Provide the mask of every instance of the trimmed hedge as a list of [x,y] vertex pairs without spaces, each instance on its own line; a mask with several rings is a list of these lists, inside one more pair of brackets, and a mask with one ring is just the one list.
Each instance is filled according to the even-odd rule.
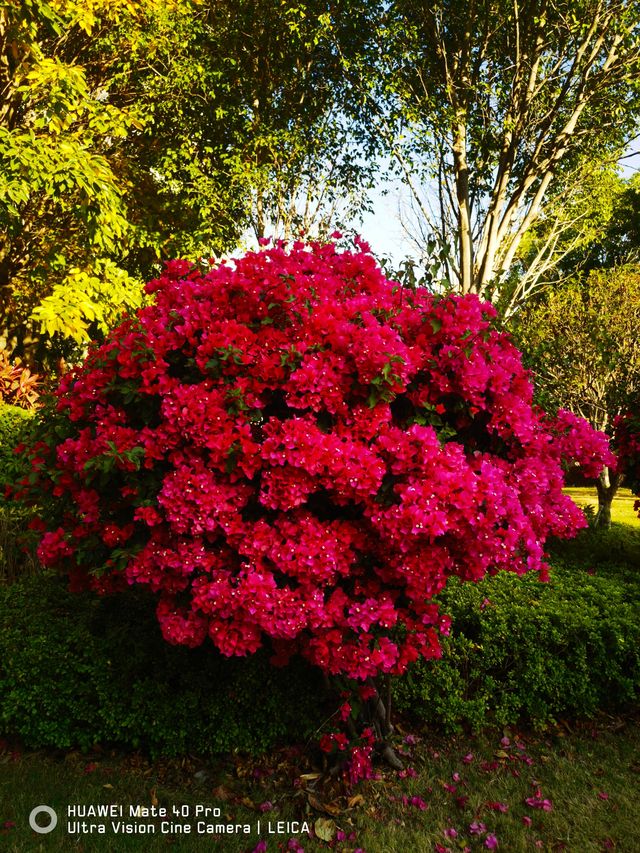
[[[87,748],[97,742],[119,744],[126,748],[144,748],[152,754],[219,753],[237,749],[258,754],[277,743],[301,741],[317,730],[325,716],[322,680],[316,671],[298,659],[284,669],[273,668],[264,652],[242,659],[223,659],[210,644],[194,650],[171,646],[161,638],[150,597],[133,591],[103,599],[90,594],[69,594],[60,578],[44,574],[0,589],[0,735],[19,736],[27,747]],[[505,573],[476,584],[451,583],[439,598],[454,620],[442,660],[415,664],[405,676],[395,680],[395,709],[446,732],[523,722],[541,726],[563,717],[590,716],[599,709],[623,710],[640,696],[640,586],[619,567],[617,576],[592,576],[574,569],[556,568],[548,585],[531,576],[519,577]]]
[[584,571],[556,567],[548,584],[541,584],[534,575],[521,577],[505,573],[475,584],[450,583],[440,597],[443,611],[452,615],[452,635],[443,642],[443,658],[434,664],[419,662],[395,686],[396,707],[422,721],[453,732],[468,726],[475,731],[490,723],[505,725],[523,721],[540,727],[561,718],[591,716],[599,709],[621,710],[640,699],[640,585],[627,579],[622,568],[615,577],[591,576]]
[[113,743],[129,748],[143,748],[154,754],[178,755],[193,751],[203,755],[239,750],[259,753],[279,742],[292,742],[306,737],[321,723],[322,684],[310,666],[295,661],[284,670],[270,666],[266,653],[227,661],[209,645],[195,650],[169,646],[160,635],[151,598],[132,592],[103,599],[91,594],[69,594],[61,578],[43,574],[0,589],[0,734],[20,737],[26,747],[88,748],[96,742]]

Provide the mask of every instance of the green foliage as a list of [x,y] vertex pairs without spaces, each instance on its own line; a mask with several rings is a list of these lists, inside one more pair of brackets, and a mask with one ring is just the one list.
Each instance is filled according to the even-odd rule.
[[132,312],[141,307],[144,301],[144,295],[141,284],[109,259],[98,259],[93,269],[88,271],[76,267],[69,270],[62,281],[54,285],[51,293],[43,298],[31,315],[32,319],[40,323],[41,331],[47,333],[52,339],[55,335],[70,338],[78,344],[87,344],[96,333],[106,334],[117,322],[123,313]]
[[611,218],[606,231],[594,248],[596,249],[599,266],[612,266],[629,262],[637,262],[640,258],[640,175],[636,174],[624,184],[620,193],[616,198]]
[[513,288],[505,287],[498,306],[507,314],[511,313],[518,300],[518,295],[531,294],[544,287],[578,277],[584,280],[592,270],[604,269],[637,263],[640,257],[640,181],[637,175],[627,179],[622,178],[616,165],[612,161],[596,162],[587,161],[580,169],[573,184],[568,187],[558,187],[550,193],[542,216],[524,235],[518,253],[519,274],[513,277]]
[[513,330],[528,366],[535,371],[538,402],[547,410],[565,408],[583,416],[597,429],[607,429],[616,415],[626,410],[640,383],[640,339],[637,332],[640,322],[640,266],[632,265],[606,270],[594,270],[585,281],[571,280],[545,292],[514,319]]
[[[111,256],[123,258],[122,247],[129,242],[131,229],[122,186],[112,155],[114,147],[140,125],[135,109],[110,103],[106,89],[94,87],[81,60],[83,49],[95,24],[114,25],[123,15],[137,15],[140,3],[128,2],[78,4],[73,0],[0,3],[2,97],[0,106],[0,334],[20,340],[35,319],[42,321],[46,330],[83,340],[83,326],[71,311],[68,322],[64,311],[59,312],[57,328],[49,316],[31,318],[32,312],[57,284],[73,308],[78,270],[94,276],[101,271],[116,283],[124,271],[117,272],[115,263],[106,264]],[[116,288],[111,301],[116,308],[121,306]]]
[[21,540],[27,523],[34,510],[26,508],[14,499],[5,497],[5,488],[14,484],[29,473],[30,468],[26,455],[15,454],[13,449],[28,439],[33,425],[34,410],[27,410],[0,402],[0,583],[12,581],[23,574],[32,573],[37,570],[37,564],[30,550],[25,551]]
[[0,503],[1,503],[5,485],[14,483],[29,472],[29,465],[26,456],[14,453],[14,448],[28,438],[34,412],[0,402]]
[[[258,753],[278,742],[304,738],[321,723],[321,686],[315,673],[298,661],[283,670],[273,668],[262,653],[243,660],[225,660],[208,647],[192,650],[167,645],[160,636],[149,597],[129,594],[103,599],[66,591],[60,579],[45,575],[0,588],[0,734],[20,736],[27,747],[88,747],[99,741],[144,748],[155,754],[216,753],[237,749]],[[562,566],[558,558],[549,584],[541,584],[534,578],[503,574],[475,585],[451,582],[440,598],[453,619],[453,630],[439,662],[417,663],[395,685],[395,705],[410,716],[448,731],[528,721],[540,727],[559,718],[591,715],[599,709],[620,710],[636,701],[640,692],[640,620],[636,604],[640,584],[620,567],[602,577]]]
[[303,664],[294,662],[285,669],[275,669],[262,653],[246,659],[226,660],[209,646],[194,650],[170,646],[162,639],[154,616],[152,599],[131,593],[105,599],[67,592],[61,580],[44,574],[0,589],[0,732],[19,736],[27,747],[88,747],[97,742],[119,743],[125,747],[142,747],[154,754],[174,755],[194,752],[204,755],[235,750],[261,753],[278,742],[307,737],[320,723],[318,698],[322,691],[316,674]]
[[[348,94],[341,62],[365,39],[366,6],[353,0],[296,0],[223,2],[182,2],[177,10],[149,14],[142,30],[131,35],[131,47],[113,66],[113,95],[136,99],[145,128],[136,140],[137,159],[128,161],[140,227],[150,235],[162,236],[164,253],[207,256],[232,246],[247,225],[260,237],[267,231],[289,237],[300,228],[322,230],[336,214],[336,205],[342,200],[361,203],[361,189],[370,171],[370,163],[354,155],[358,122],[346,123],[344,109]],[[110,51],[103,39],[96,44],[95,52]]]
[[[573,540],[554,540],[551,545],[552,561],[579,570],[581,566],[598,570],[602,567],[608,576],[625,576],[624,566],[640,566],[640,527],[633,509],[633,498],[625,507],[628,517],[626,521],[614,521],[610,529],[591,528],[583,531]],[[617,498],[613,506],[613,516],[621,517],[620,510],[616,508]]]
[[83,345],[112,325],[120,312],[140,306],[139,281],[153,277],[161,260],[172,257],[209,258],[235,248],[248,225],[260,236],[266,229],[293,233],[301,226],[326,227],[338,201],[352,197],[357,206],[371,161],[351,155],[355,129],[344,120],[345,83],[336,38],[345,40],[344,53],[359,33],[359,4],[346,0],[331,5],[325,0],[237,3],[190,0],[126,0],[107,4],[91,0],[84,10],[73,0],[0,3],[0,80],[0,287],[0,334],[24,349],[27,332],[53,340],[54,352],[64,352],[64,338]]
[[640,615],[637,607],[640,585],[622,577],[592,576],[583,571],[556,568],[548,585],[531,576],[520,577],[504,573],[474,585],[450,582],[440,597],[444,611],[452,615],[452,635],[443,644],[443,657],[439,662],[416,663],[407,675],[395,684],[397,707],[420,720],[453,732],[467,725],[476,731],[489,723],[512,724],[523,719],[540,726],[566,716],[590,716],[600,709],[619,709],[634,703],[640,695]]

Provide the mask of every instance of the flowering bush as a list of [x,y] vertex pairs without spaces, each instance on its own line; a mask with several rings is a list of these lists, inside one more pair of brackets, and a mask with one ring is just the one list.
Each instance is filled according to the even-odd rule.
[[[617,453],[617,464],[620,470],[624,472],[627,484],[633,493],[640,498],[640,411],[637,409],[616,418],[614,422],[614,436]],[[640,499],[635,502],[634,507],[640,518]]]
[[142,583],[158,594],[157,615],[166,640],[196,647],[208,636],[224,655],[246,655],[270,641],[276,662],[284,662],[296,650],[329,673],[364,679],[379,673],[402,673],[412,660],[439,656],[438,632],[447,632],[448,621],[431,601],[450,575],[477,581],[488,572],[545,570],[543,547],[548,535],[570,536],[586,524],[583,515],[563,492],[562,460],[579,461],[592,476],[611,460],[606,438],[567,412],[551,422],[532,407],[532,387],[510,338],[491,327],[495,309],[472,296],[437,297],[424,290],[409,291],[385,279],[365,245],[342,253],[333,245],[295,243],[289,250],[282,244],[202,272],[185,261],[174,261],[146,288],[156,301],[122,324],[58,388],[55,410],[42,419],[41,437],[32,454],[34,472],[24,493],[52,498],[41,526],[40,559],[68,571],[75,587],[87,586],[102,592]]

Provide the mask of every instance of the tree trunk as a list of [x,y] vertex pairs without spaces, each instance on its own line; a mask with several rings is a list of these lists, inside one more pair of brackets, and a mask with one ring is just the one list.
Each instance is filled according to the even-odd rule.
[[611,508],[613,499],[619,487],[621,480],[621,474],[613,474],[608,467],[605,467],[596,482],[596,486],[598,498],[598,508],[594,522],[594,527],[598,529],[609,529],[611,526]]
[[466,139],[466,125],[460,120],[456,126],[453,150],[456,192],[457,199],[458,243],[460,274],[460,288],[462,293],[468,293],[473,291],[474,284],[473,269],[473,243],[471,223],[471,215],[469,195],[469,171],[467,162]]

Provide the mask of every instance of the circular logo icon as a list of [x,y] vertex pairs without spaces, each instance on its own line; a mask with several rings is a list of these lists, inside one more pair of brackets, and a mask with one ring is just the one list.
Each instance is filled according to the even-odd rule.
[[[29,819],[29,825],[36,833],[43,834],[47,834],[55,829],[58,819],[57,815],[53,808],[46,805],[41,805],[36,807],[30,812]],[[49,823],[43,827],[36,822],[36,818],[43,813],[49,817]]]

